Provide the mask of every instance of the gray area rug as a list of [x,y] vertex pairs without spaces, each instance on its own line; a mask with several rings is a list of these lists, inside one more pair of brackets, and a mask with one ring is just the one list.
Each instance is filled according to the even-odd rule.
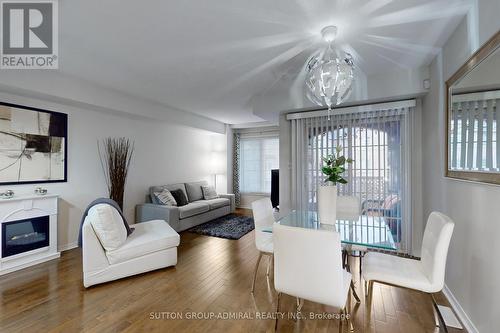
[[241,216],[233,214],[230,214],[194,227],[187,231],[198,234],[216,237],[237,240],[254,229],[254,222],[252,217]]

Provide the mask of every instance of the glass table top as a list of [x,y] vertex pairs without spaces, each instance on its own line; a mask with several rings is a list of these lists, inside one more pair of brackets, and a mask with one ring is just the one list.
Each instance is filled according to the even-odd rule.
[[[290,214],[280,219],[277,223],[288,226],[311,229],[331,230],[339,232],[343,244],[355,245],[365,247],[376,248],[390,250],[397,250],[397,246],[394,240],[389,227],[383,217],[362,215],[355,217],[343,218],[337,217],[336,225],[321,224],[318,220],[317,212],[311,211],[292,211]],[[272,227],[262,229],[263,232],[272,233]]]

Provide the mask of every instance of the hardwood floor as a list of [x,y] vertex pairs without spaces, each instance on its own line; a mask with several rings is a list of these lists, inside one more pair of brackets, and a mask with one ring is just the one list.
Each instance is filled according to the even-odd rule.
[[[258,253],[253,244],[253,232],[235,241],[186,233],[182,233],[177,266],[156,271],[84,289],[82,283],[81,249],[71,250],[63,253],[61,258],[0,277],[0,332],[172,332],[274,332],[274,319],[248,319],[272,316],[276,308],[276,294],[273,288],[272,276],[266,279],[266,261],[262,263],[258,274],[255,295],[250,294],[253,270]],[[430,297],[424,294],[407,290],[375,284],[372,311],[367,308],[363,290],[360,286],[358,272],[355,276],[357,289],[362,299],[362,304],[353,307],[355,332],[435,332],[432,305]],[[278,332],[338,332],[338,321],[334,319],[313,320],[309,319],[294,320],[287,318],[278,320]],[[324,306],[306,301],[301,313],[308,317],[311,313],[324,314],[335,311]],[[279,309],[287,315],[295,312],[295,298],[284,295]],[[227,317],[220,320],[202,318],[209,316],[241,316],[239,320]],[[442,295],[435,295],[439,303],[447,303]]]

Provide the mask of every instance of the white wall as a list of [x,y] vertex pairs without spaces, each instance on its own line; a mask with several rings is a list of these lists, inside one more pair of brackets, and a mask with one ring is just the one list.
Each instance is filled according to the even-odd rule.
[[[407,69],[396,68],[391,71],[387,71],[381,74],[366,76],[360,72],[356,73],[355,86],[351,95],[345,104],[354,103],[358,103],[367,101],[372,102],[376,100],[382,100],[421,95],[428,91],[423,86],[423,80],[428,79],[429,75],[429,71],[427,67],[405,70]],[[252,99],[252,106],[254,114],[275,124],[279,124],[279,117],[280,113],[294,110],[312,108],[318,108],[304,96],[304,90],[303,79],[299,85],[295,84],[298,78],[286,76],[279,80],[269,89]]]
[[437,210],[449,215],[456,224],[449,252],[446,275],[446,285],[479,332],[496,332],[500,326],[500,286],[497,282],[500,271],[500,263],[495,255],[500,251],[500,243],[497,239],[500,235],[500,187],[483,184],[453,180],[444,177],[445,136],[444,99],[444,83],[467,59],[475,50],[476,46],[484,44],[500,27],[500,21],[497,16],[500,11],[500,0],[478,0],[477,20],[465,19],[446,43],[441,54],[431,64],[431,90],[423,101],[423,133],[422,137],[423,155],[423,174],[424,212],[426,216],[432,211]]
[[2,70],[0,77],[0,91],[63,104],[85,109],[107,112],[120,115],[124,113],[129,116],[167,121],[174,121],[179,124],[220,133],[225,133],[225,125],[221,122],[188,112],[173,107],[104,87],[52,70]]
[[[127,137],[135,141],[135,148],[125,192],[124,210],[129,223],[134,223],[134,213],[135,205],[143,202],[149,186],[180,182],[200,180],[214,181],[208,167],[212,151],[226,152],[226,139],[225,135],[163,121],[144,119],[124,113],[119,115],[88,110],[4,93],[0,93],[1,101],[67,113],[69,125],[68,136],[68,182],[55,184],[2,186],[0,191],[11,189],[20,194],[31,193],[36,186],[48,187],[49,192],[59,194],[59,230],[58,235],[59,247],[64,249],[76,245],[79,224],[83,212],[89,202],[98,197],[108,195],[96,147],[97,140],[107,137]],[[226,175],[217,176],[217,189],[221,192],[226,192]]]

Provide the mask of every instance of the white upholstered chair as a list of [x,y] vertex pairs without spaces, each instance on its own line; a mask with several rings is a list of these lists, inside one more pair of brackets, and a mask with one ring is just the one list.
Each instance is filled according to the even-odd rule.
[[[126,277],[170,266],[177,265],[177,249],[180,239],[178,234],[164,220],[155,220],[136,224],[131,226],[135,229],[133,233],[125,239],[122,244],[118,244],[115,248],[106,250],[104,242],[106,235],[95,231],[93,225],[109,226],[106,220],[95,220],[99,219],[120,218],[120,223],[124,223],[116,209],[108,205],[102,207],[93,206],[85,219],[82,229],[83,277],[83,283],[85,287]],[[94,214],[93,209],[100,209],[99,214]]]
[[360,201],[358,197],[352,196],[337,196],[337,219],[356,219],[361,215]]
[[[337,219],[352,220],[356,220],[360,217],[361,213],[360,198],[353,196],[337,196],[337,207],[336,215]],[[349,253],[353,256],[359,257],[359,269],[361,274],[362,257],[363,257],[368,248],[364,247],[355,245],[347,245],[349,246],[342,245],[342,252],[343,264],[350,272],[349,259]],[[354,283],[352,281],[352,288],[353,294],[355,298],[358,303],[361,302],[355,290]]]
[[[449,246],[453,232],[454,224],[452,220],[444,214],[437,212],[432,212],[428,219],[424,234],[421,252],[421,260],[418,260],[379,253],[371,252],[366,255],[364,259],[363,277],[365,281],[366,294],[371,296],[374,282],[392,285],[416,290],[431,294],[441,291],[444,285],[445,271],[447,255]],[[436,308],[436,305],[433,297],[434,304]]]
[[[346,317],[349,312],[349,291],[352,275],[342,268],[340,235],[336,232],[321,230],[315,230],[285,226],[274,223],[273,230],[274,252],[274,280],[275,288],[278,293],[278,313],[281,293],[338,308]],[[349,321],[351,330],[353,329],[352,322]]]
[[[360,204],[360,199],[354,196],[338,196],[336,205],[336,218],[342,220],[347,220],[358,219],[361,213]],[[349,246],[349,249],[346,249],[343,245],[343,262],[346,267],[347,263],[347,250],[360,251],[360,263],[361,261],[361,252],[366,251],[366,248],[361,247],[357,248],[353,248],[353,246]]]
[[273,208],[269,198],[264,198],[253,202],[252,207],[255,229],[254,236],[255,234],[255,246],[259,252],[259,256],[256,265],[252,285],[252,294],[254,291],[256,278],[260,262],[263,255],[269,256],[267,271],[266,275],[269,275],[269,268],[272,261],[273,249],[273,237],[272,233],[261,231],[267,227],[272,227],[274,221]]

